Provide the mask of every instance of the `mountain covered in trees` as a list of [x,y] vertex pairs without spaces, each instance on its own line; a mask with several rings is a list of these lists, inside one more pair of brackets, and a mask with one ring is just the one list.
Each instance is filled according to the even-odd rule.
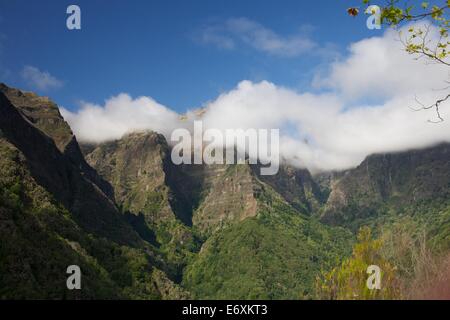
[[[174,165],[170,159],[170,147],[163,135],[151,131],[130,133],[119,140],[94,145],[80,144],[59,112],[58,106],[46,98],[0,84],[0,299],[88,299],[299,299],[320,298],[317,288],[317,278],[339,265],[345,259],[350,259],[358,230],[362,227],[371,227],[375,238],[407,220],[413,238],[423,231],[433,254],[443,256],[450,250],[450,144],[442,144],[425,149],[369,156],[356,168],[343,172],[321,173],[313,176],[308,170],[282,165],[276,176],[260,176],[257,165]],[[66,268],[70,265],[79,265],[82,271],[82,290],[68,290]],[[398,254],[387,259],[396,266]]]

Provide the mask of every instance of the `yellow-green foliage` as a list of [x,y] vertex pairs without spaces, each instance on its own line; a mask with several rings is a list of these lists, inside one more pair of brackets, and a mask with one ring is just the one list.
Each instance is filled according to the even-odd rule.
[[[351,257],[343,261],[341,265],[328,272],[324,272],[317,278],[316,287],[318,297],[323,299],[340,300],[348,300],[355,299],[359,300],[374,299],[395,299],[400,298],[400,292],[395,268],[382,256],[381,251],[383,244],[382,240],[372,238],[371,229],[366,227],[361,229],[358,235],[358,241],[353,248],[353,253]],[[376,265],[380,267],[381,271],[381,288],[370,290],[367,285],[368,276],[367,269],[370,265]]]

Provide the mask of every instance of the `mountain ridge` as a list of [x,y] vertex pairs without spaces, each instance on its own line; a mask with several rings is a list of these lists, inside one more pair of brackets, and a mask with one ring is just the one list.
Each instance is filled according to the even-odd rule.
[[[313,175],[308,171],[283,164],[276,176],[260,176],[258,165],[174,165],[170,159],[170,147],[162,134],[150,131],[132,132],[119,139],[94,145],[80,145],[54,103],[47,99],[0,84],[0,237],[0,285],[0,298],[41,297],[84,299],[89,298],[166,299],[198,298],[217,299],[297,299],[314,298],[314,281],[319,272],[330,269],[339,261],[349,256],[359,226],[388,223],[406,215],[428,225],[434,240],[450,250],[450,143],[419,150],[368,156],[358,167],[342,172]],[[87,284],[86,292],[66,292],[64,266],[75,262],[83,267]],[[18,278],[11,274],[20,269]]]

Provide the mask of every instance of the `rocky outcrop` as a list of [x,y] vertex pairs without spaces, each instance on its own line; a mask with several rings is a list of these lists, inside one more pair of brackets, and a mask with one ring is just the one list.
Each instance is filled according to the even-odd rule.
[[[114,202],[87,176],[87,167],[96,175],[92,168],[80,165],[85,158],[76,159],[67,151],[71,150],[79,157],[79,148],[74,137],[59,140],[59,148],[51,135],[53,130],[45,132],[42,125],[48,123],[37,116],[39,107],[33,105],[37,109],[27,116],[23,110],[27,109],[24,97],[19,108],[13,105],[6,95],[0,91],[0,274],[1,299],[109,299],[118,298],[151,299],[164,298],[177,288],[165,271],[170,269],[156,249],[138,235],[118,210]],[[79,265],[82,271],[82,290],[68,291],[66,285],[66,270],[69,265]],[[45,118],[47,113],[45,104],[42,109]],[[58,120],[54,122],[57,126],[65,123]],[[153,279],[153,270],[157,278]]]
[[122,211],[138,215],[143,214],[149,224],[156,224],[177,218],[186,224],[190,224],[190,215],[179,210],[177,200],[177,186],[170,179],[169,175],[175,175],[169,171],[170,151],[163,136],[153,132],[138,132],[127,135],[121,139],[101,144],[86,156],[87,161],[94,167],[103,178],[110,182],[114,189],[114,196]]
[[111,185],[99,176],[94,169],[88,165],[83,156],[76,138],[67,122],[63,118],[57,105],[48,98],[39,96],[31,92],[26,92],[13,88],[11,88],[0,82],[0,90],[8,99],[34,127],[42,131],[44,134],[52,139],[59,150],[62,153],[72,162],[74,166],[78,167],[83,175],[98,187],[108,197],[113,201],[113,191]]
[[330,186],[331,192],[322,215],[322,220],[328,223],[341,224],[358,219],[372,217],[385,207],[396,208],[401,208],[427,201],[434,201],[435,203],[446,202],[450,199],[450,144],[442,144],[430,148],[397,153],[373,155],[366,158],[356,169],[346,171],[343,175],[332,181]]
[[270,185],[275,190],[291,205],[296,209],[305,214],[311,214],[319,209],[324,203],[326,201],[327,195],[315,181],[307,169],[299,169],[286,165],[281,165],[279,171],[276,175],[259,176],[260,180]]
[[0,129],[5,138],[24,154],[30,171],[36,181],[49,192],[72,213],[74,217],[87,231],[119,241],[126,243],[138,241],[138,237],[124,221],[117,210],[114,203],[101,192],[99,188],[86,179],[80,169],[74,165],[70,159],[58,149],[53,139],[37,128],[33,124],[28,118],[22,114],[21,110],[16,108],[2,92],[0,92]]

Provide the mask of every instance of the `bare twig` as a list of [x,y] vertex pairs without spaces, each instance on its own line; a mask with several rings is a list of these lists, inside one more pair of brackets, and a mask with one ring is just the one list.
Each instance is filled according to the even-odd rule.
[[418,108],[409,107],[414,111],[428,110],[434,108],[436,112],[437,118],[439,119],[438,121],[428,120],[428,122],[435,123],[439,123],[444,121],[443,117],[441,115],[440,110],[440,106],[441,104],[449,99],[450,99],[450,94],[447,95],[447,96],[443,98],[438,100],[434,103],[432,105],[426,106],[418,100],[417,96],[415,96],[415,99],[417,103],[422,107]]

